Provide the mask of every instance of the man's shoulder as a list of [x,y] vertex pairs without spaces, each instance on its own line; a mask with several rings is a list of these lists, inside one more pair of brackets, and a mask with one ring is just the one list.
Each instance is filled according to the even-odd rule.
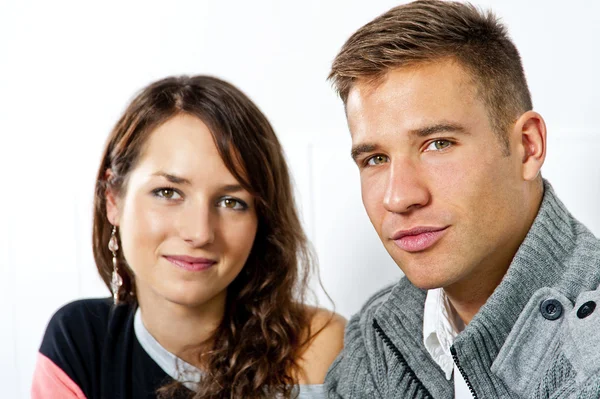
[[583,292],[594,290],[600,285],[600,240],[585,226],[580,222],[573,218],[571,225],[573,233],[572,238],[572,244],[568,251],[562,252],[565,255],[558,261],[561,266],[558,270],[560,270],[560,275],[553,287],[564,293],[572,302]]
[[600,240],[582,223],[569,211],[554,191],[549,182],[544,180],[544,196],[536,218],[513,260],[510,268],[518,273],[507,272],[508,278],[515,277],[526,282],[530,280],[533,284],[531,288],[552,287],[563,293],[572,300],[578,296],[581,292],[594,289],[600,284]]
[[369,331],[373,329],[373,321],[376,315],[380,315],[385,318],[385,314],[392,308],[396,306],[401,302],[414,296],[415,291],[422,292],[412,285],[406,277],[402,277],[400,280],[381,289],[372,295],[365,303],[359,312],[352,316],[348,324],[347,331],[355,330],[359,330],[363,336]]
[[[329,397],[341,398],[386,397],[400,397],[411,389],[415,396],[428,391],[423,387],[415,389],[413,373],[405,361],[396,344],[405,341],[411,335],[409,341],[414,341],[405,321],[422,318],[423,304],[426,293],[411,284],[407,278],[403,277],[397,282],[378,291],[369,298],[360,311],[353,316],[347,326],[344,339],[344,348],[341,354],[331,366],[326,379],[326,385]],[[411,344],[406,352],[413,356],[419,348]]]
[[335,398],[348,397],[374,397],[379,396],[379,385],[376,381],[378,377],[373,374],[373,356],[377,356],[377,348],[373,346],[374,329],[372,323],[375,314],[390,297],[397,283],[379,290],[368,299],[362,307],[360,311],[352,316],[345,329],[343,350],[330,367],[325,382],[329,397]]
[[375,311],[385,302],[389,299],[395,287],[399,285],[401,280],[390,284],[379,290],[369,297],[365,303],[360,310],[360,314],[366,313],[370,313]]
[[585,274],[600,276],[600,240],[585,226],[580,222],[576,220],[573,222],[574,238],[574,245],[568,258],[564,262],[578,274],[584,273]]
[[386,302],[390,299],[395,288],[400,284],[401,279],[400,281],[390,284],[379,290],[372,295],[367,300],[363,305],[358,313],[353,316],[351,322],[354,320],[362,324],[367,323],[372,319],[376,311]]

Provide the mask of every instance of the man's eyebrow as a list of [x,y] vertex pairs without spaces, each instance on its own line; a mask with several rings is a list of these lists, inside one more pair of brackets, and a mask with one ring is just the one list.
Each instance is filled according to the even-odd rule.
[[356,162],[357,160],[361,155],[365,153],[369,153],[375,151],[379,148],[377,145],[369,143],[363,143],[352,147],[351,151],[351,155],[352,159]]
[[152,175],[162,177],[166,179],[170,182],[176,184],[185,184],[189,185],[192,183],[188,179],[172,174],[160,171],[155,173]]
[[452,132],[459,133],[468,134],[468,130],[461,125],[454,123],[448,123],[444,122],[419,128],[408,131],[411,135],[415,135],[419,137],[426,137],[435,134],[443,132]]
[[[449,122],[443,122],[410,130],[409,129],[409,134],[419,137],[425,137],[439,133],[446,132],[450,132],[464,134],[469,134],[468,130],[460,124]],[[376,144],[368,143],[363,143],[352,147],[351,154],[352,159],[356,162],[357,160],[362,154],[376,151],[380,148]]]

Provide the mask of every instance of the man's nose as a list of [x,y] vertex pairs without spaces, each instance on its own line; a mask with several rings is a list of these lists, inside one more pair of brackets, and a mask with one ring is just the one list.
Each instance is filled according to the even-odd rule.
[[407,159],[401,159],[392,162],[387,182],[387,185],[384,197],[384,206],[387,211],[395,213],[406,213],[422,207],[428,204],[431,198],[429,190],[423,177],[414,161]]

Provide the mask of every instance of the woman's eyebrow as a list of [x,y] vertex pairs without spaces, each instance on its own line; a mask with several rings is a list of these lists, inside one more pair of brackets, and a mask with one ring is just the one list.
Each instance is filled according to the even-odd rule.
[[152,176],[157,176],[162,177],[166,179],[170,182],[176,184],[183,184],[190,185],[192,182],[188,179],[169,173],[161,171],[160,171],[153,173]]
[[225,185],[220,189],[223,191],[229,193],[234,193],[246,190],[240,185],[238,184],[228,184],[230,185]]

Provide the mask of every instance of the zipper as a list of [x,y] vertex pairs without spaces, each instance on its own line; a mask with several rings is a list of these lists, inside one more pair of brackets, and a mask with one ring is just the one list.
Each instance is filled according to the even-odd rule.
[[458,369],[466,383],[468,388],[472,395],[474,399],[478,398],[476,393],[467,376],[459,362],[456,350],[453,345],[450,348],[451,353],[454,361]]
[[408,365],[405,359],[399,350],[392,342],[379,325],[375,318],[373,321],[373,326],[376,332],[383,341],[387,347],[391,350],[402,365],[407,371],[409,375],[409,385],[414,382],[417,386],[417,391],[423,391],[425,398],[429,399],[433,399],[433,397],[426,388],[417,377],[412,369]]

